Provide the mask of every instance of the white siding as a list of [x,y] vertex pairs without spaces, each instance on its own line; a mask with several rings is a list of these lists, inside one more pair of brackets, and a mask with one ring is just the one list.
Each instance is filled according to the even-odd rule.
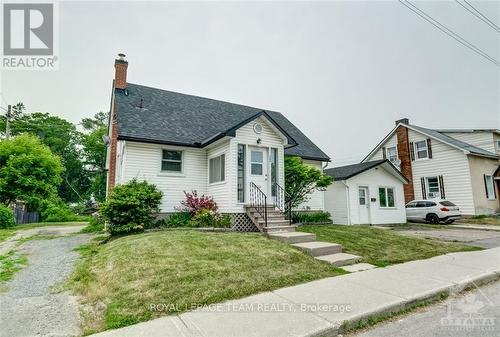
[[500,163],[496,160],[492,159],[475,156],[468,156],[470,168],[474,200],[475,214],[491,214],[500,211],[500,205],[499,200],[500,194],[497,188],[497,182],[493,183],[496,190],[496,198],[487,199],[484,179],[484,175],[489,175],[493,176]]
[[328,187],[324,194],[325,194],[325,210],[331,214],[333,223],[338,224],[348,224],[348,205],[347,188],[342,181],[335,182]]
[[365,161],[372,161],[384,159],[383,156],[383,147],[387,148],[392,147],[396,147],[397,149],[397,133],[394,133],[381,147],[381,148],[376,151],[371,157],[366,159]]
[[[230,154],[230,141],[226,140],[221,143],[208,149],[207,150],[207,170],[206,174],[207,190],[207,195],[212,196],[216,202],[221,212],[225,213],[230,212],[231,198],[234,196],[230,192],[230,188],[234,170],[229,170],[232,166],[237,165]],[[211,184],[208,181],[208,162],[210,158],[216,157],[225,153],[225,181]]]
[[[176,208],[180,206],[180,202],[184,199],[184,191],[196,190],[200,193],[207,194],[207,157],[206,150],[186,147],[180,147],[166,146],[126,141],[125,154],[126,161],[124,162],[122,178],[116,183],[123,183],[136,178],[140,180],[145,180],[156,185],[164,194],[161,205],[161,212],[173,212]],[[183,174],[167,173],[161,172],[161,167],[162,149],[183,150]]]
[[483,132],[477,131],[475,132],[457,132],[445,133],[449,136],[467,143],[481,148],[490,152],[495,153],[495,149],[493,137],[493,132]]
[[[416,160],[412,162],[413,179],[415,198],[422,199],[421,177],[431,177],[443,175],[445,193],[446,198],[459,206],[463,214],[470,215],[475,214],[470,174],[467,156],[463,152],[436,140],[432,139],[431,143],[432,147],[433,159],[428,159]],[[414,142],[427,139],[428,137],[409,129],[409,138],[410,142]]]
[[[346,180],[346,183],[349,187],[349,195],[351,224],[359,224],[359,210],[358,187],[363,186],[367,186],[369,190],[369,195],[368,199],[370,203],[369,211],[371,224],[383,224],[406,223],[406,216],[403,184],[400,180],[380,166],[376,167]],[[379,187],[390,187],[394,188],[395,198],[395,208],[381,208],[379,204],[379,197],[378,193]],[[375,198],[376,201],[372,202],[370,198]]]
[[[315,190],[309,194],[309,197],[307,201],[301,204],[297,208],[297,210],[325,210],[324,191]],[[323,163],[318,161],[304,160],[303,162],[308,165],[312,166],[319,169],[319,170],[323,171]]]

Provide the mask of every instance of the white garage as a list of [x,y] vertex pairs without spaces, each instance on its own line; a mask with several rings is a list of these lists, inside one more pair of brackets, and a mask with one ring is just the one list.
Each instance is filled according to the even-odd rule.
[[390,224],[406,222],[405,203],[403,187],[408,181],[396,167],[387,160],[379,160],[363,163],[327,169],[324,172],[334,178],[334,183],[328,187],[325,193],[325,210],[331,213],[333,222],[337,224]]

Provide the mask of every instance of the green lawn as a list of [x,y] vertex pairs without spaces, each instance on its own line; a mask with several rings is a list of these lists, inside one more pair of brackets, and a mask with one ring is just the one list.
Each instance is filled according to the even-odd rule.
[[20,270],[22,266],[27,264],[27,259],[25,255],[17,252],[12,251],[4,255],[0,255],[0,291],[2,291],[4,284],[12,278],[16,272]]
[[[68,284],[69,288],[82,297],[87,314],[83,315],[85,333],[124,326],[151,319],[157,317],[190,309],[192,305],[203,305],[241,297],[326,277],[335,276],[345,272],[317,260],[286,244],[266,238],[260,234],[224,233],[204,233],[192,230],[168,230],[159,232],[131,235],[115,239],[100,245],[93,243],[80,249],[82,257]],[[162,304],[168,306],[163,311],[151,310],[151,305]]]
[[0,243],[6,240],[14,235],[17,231],[49,226],[77,226],[86,225],[88,222],[44,222],[42,223],[34,223],[19,225],[17,225],[11,228],[4,229],[0,229]]
[[464,218],[458,221],[458,223],[474,224],[491,225],[500,225],[500,217],[496,216],[485,216],[479,215],[481,216],[477,216],[470,218]]
[[459,245],[435,240],[409,237],[397,233],[397,231],[380,229],[367,226],[317,225],[306,225],[299,227],[300,231],[315,233],[317,237],[317,240],[341,244],[344,252],[355,254],[363,257],[364,262],[370,263],[381,267],[393,264],[406,262],[411,260],[424,259],[452,252],[477,250],[481,248]]

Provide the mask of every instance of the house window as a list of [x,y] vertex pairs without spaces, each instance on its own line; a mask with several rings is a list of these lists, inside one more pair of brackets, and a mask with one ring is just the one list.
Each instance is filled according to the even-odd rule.
[[246,149],[245,145],[241,144],[238,144],[237,163],[237,190],[238,202],[244,202],[245,198],[245,153]]
[[359,205],[366,205],[366,188],[359,188]]
[[494,181],[493,176],[489,175],[485,175],[484,177],[485,181],[486,193],[488,199],[496,199],[495,189],[494,185]]
[[209,159],[209,183],[214,183],[221,182],[225,180],[225,156],[223,153],[222,155],[212,158]]
[[421,141],[415,142],[415,151],[417,155],[417,159],[421,159],[428,158],[428,152],[427,141],[425,140],[423,141]]
[[387,152],[388,158],[392,163],[396,162],[398,158],[397,152],[397,148],[395,147],[389,147],[388,149],[387,147]]
[[395,207],[394,189],[390,187],[379,187],[379,204],[381,208]]
[[278,149],[274,148],[271,148],[271,186],[272,186],[271,190],[271,194],[274,198],[277,194],[277,189],[276,184],[278,180],[278,153]]
[[496,148],[499,152],[500,150],[500,140],[497,140],[496,143]]
[[428,198],[439,198],[441,197],[440,192],[440,187],[438,177],[428,177],[426,178],[427,182],[427,190]]
[[162,171],[175,172],[182,172],[182,151],[166,150],[162,150],[162,158],[161,169]]
[[263,152],[261,151],[251,151],[251,174],[254,175],[262,175],[263,173]]

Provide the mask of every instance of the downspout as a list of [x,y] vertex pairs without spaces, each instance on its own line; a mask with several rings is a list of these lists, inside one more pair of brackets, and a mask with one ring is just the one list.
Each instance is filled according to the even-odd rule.
[[342,182],[346,188],[347,196],[347,215],[348,225],[351,225],[351,221],[350,206],[350,191],[349,187],[346,183],[345,180],[342,180]]

